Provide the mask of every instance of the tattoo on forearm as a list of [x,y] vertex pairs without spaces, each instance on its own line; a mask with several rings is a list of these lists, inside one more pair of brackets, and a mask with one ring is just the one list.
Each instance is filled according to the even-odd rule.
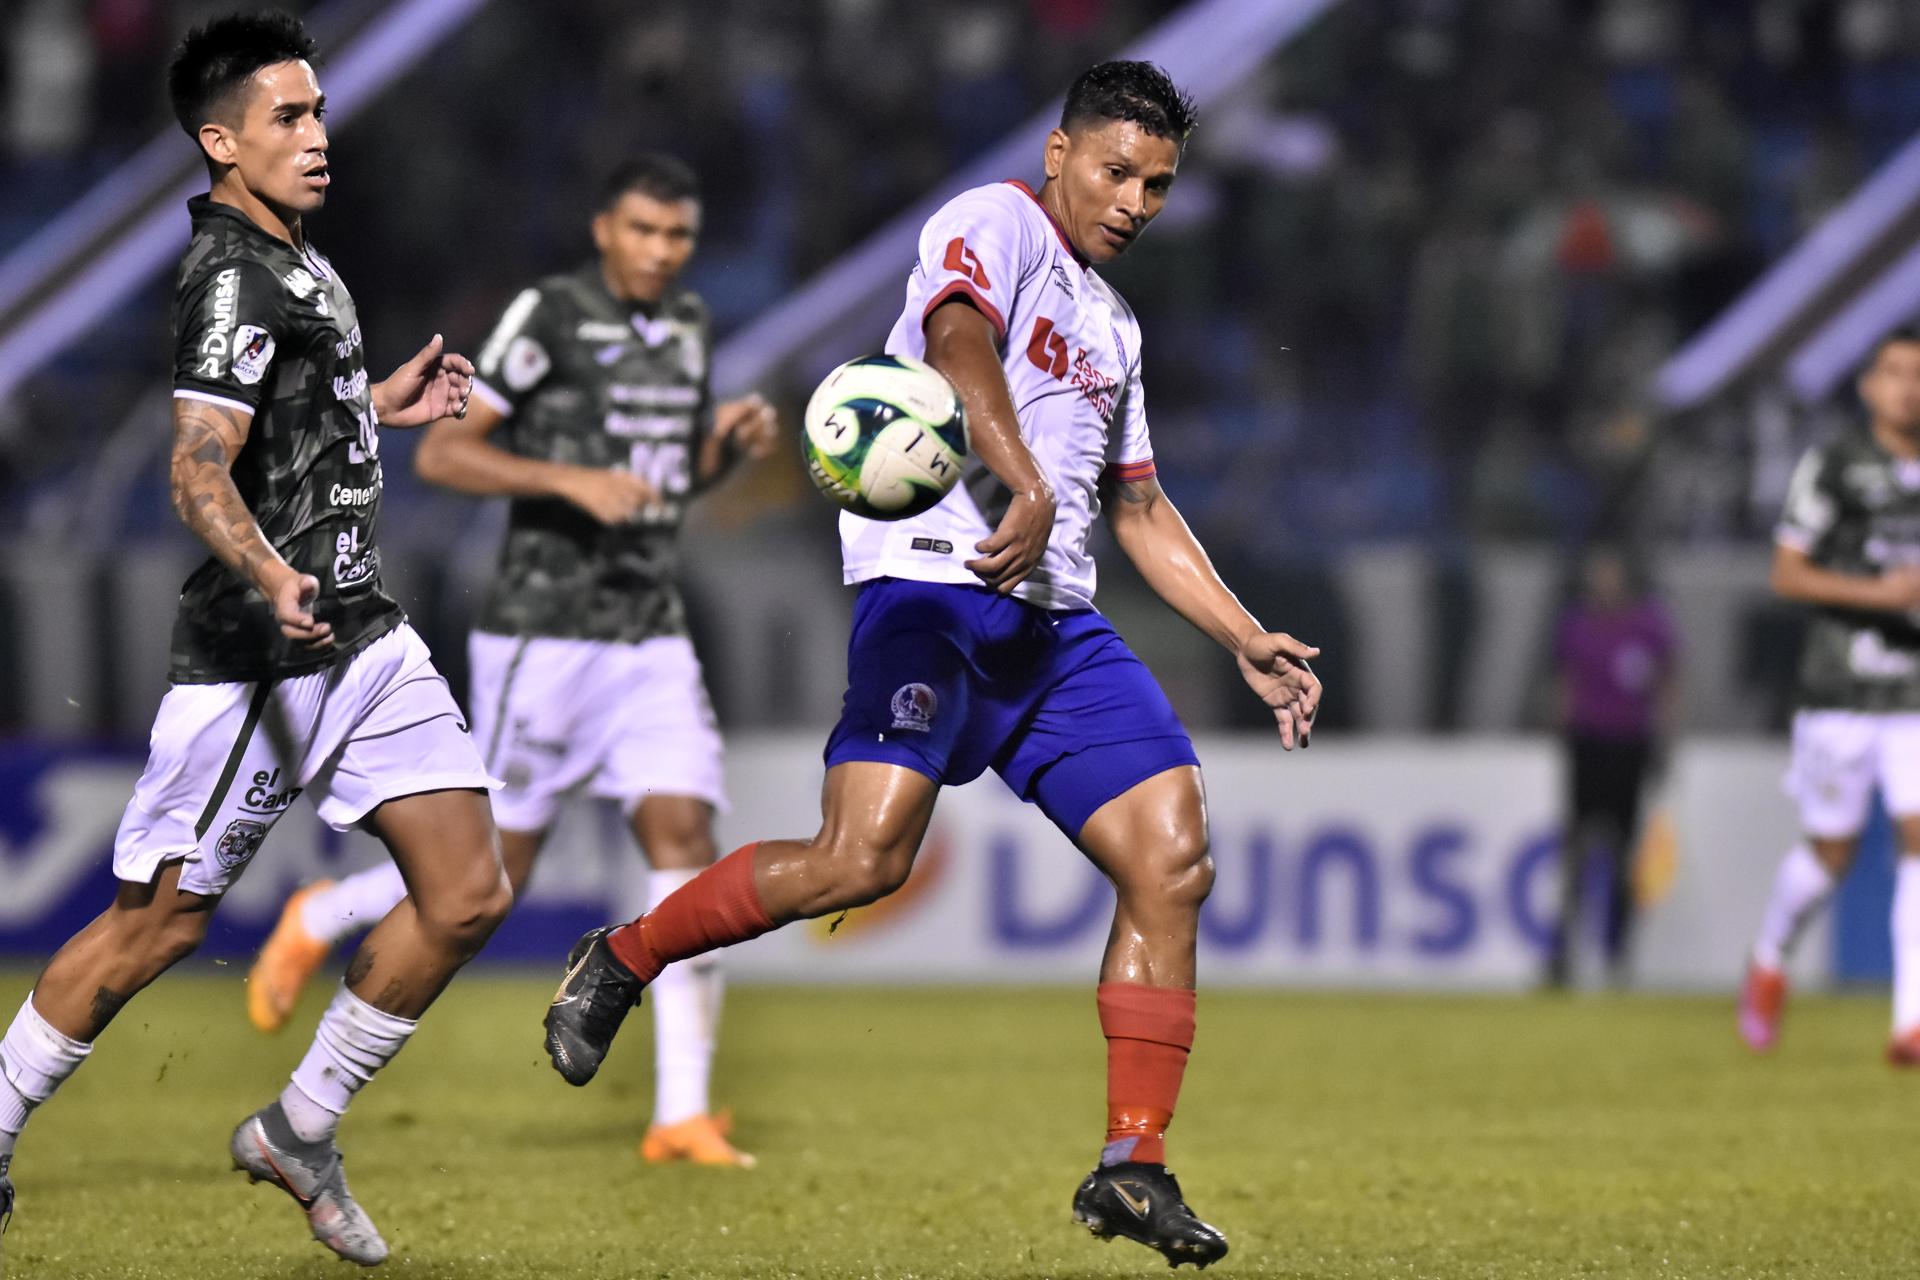
[[89,1039],[97,1037],[131,997],[127,994],[117,992],[103,985],[98,990],[92,1002],[90,1013],[93,1034]]
[[248,426],[233,411],[202,401],[175,400],[175,435],[170,472],[172,505],[183,522],[224,563],[250,583],[256,582],[259,567],[278,558],[234,485],[230,468],[246,439]]

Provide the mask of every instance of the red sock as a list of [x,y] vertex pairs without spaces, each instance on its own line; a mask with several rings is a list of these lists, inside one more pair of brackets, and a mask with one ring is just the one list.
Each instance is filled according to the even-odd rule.
[[753,880],[755,844],[749,844],[725,857],[667,897],[651,911],[611,934],[607,942],[616,957],[644,981],[651,982],[666,965],[759,936],[775,927],[761,902]]
[[1189,989],[1157,987],[1134,983],[1109,982],[1097,986],[1100,1023],[1108,1044],[1108,1124],[1102,1165],[1130,1161],[1165,1164],[1165,1132],[1171,1121],[1195,1030],[1195,992]]

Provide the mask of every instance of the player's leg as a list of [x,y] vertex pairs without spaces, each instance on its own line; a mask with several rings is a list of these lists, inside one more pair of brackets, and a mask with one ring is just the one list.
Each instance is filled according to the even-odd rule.
[[1173,1117],[1195,1031],[1195,956],[1200,908],[1214,881],[1199,768],[1187,764],[1155,774],[1100,807],[1080,830],[1079,846],[1112,882],[1116,892],[1115,916],[1101,967],[1098,1000],[1101,1027],[1107,1041],[1107,1130],[1098,1168],[1084,1180],[1074,1198],[1075,1217],[1098,1235],[1122,1234],[1160,1251],[1171,1262],[1209,1263],[1227,1253],[1225,1236],[1193,1214],[1165,1163],[1165,1133]]
[[85,1061],[97,1036],[133,996],[200,945],[218,898],[180,890],[181,862],[165,866],[150,884],[119,883],[113,903],[55,953],[0,1041],[0,1176],[6,1175],[16,1143],[32,1110],[45,1101]]
[[[720,953],[713,952],[667,967],[649,986],[655,1025],[655,1099],[651,1121],[638,1149],[643,1158],[654,1163],[680,1161],[723,1166],[753,1167],[754,1157],[735,1148],[727,1137],[727,1121],[713,1111],[710,1095],[710,1080],[724,993],[724,972]],[[647,909],[651,912],[715,861],[717,853],[712,833],[713,805],[692,796],[652,794],[635,806],[631,818],[635,838],[651,865],[647,875]]]
[[386,1257],[386,1244],[347,1188],[334,1134],[352,1099],[409,1040],[419,1017],[455,972],[484,942],[512,904],[485,792],[490,780],[457,709],[417,635],[405,626],[364,650],[327,682],[319,750],[332,746],[306,786],[321,819],[340,831],[364,823],[382,839],[405,880],[409,893],[371,931],[348,965],[346,980],[323,1013],[315,1038],[280,1097],[239,1124],[229,1145],[237,1167],[288,1192],[303,1206],[314,1236],[343,1258],[370,1265]]
[[821,827],[810,840],[759,841],[727,855],[631,924],[591,931],[570,952],[567,973],[546,1016],[548,1054],[556,1069],[574,1085],[592,1079],[629,1007],[667,965],[750,939],[788,922],[874,902],[904,883],[932,814],[939,784],[970,780],[984,768],[987,756],[973,739],[996,733],[987,707],[970,726],[975,697],[969,648],[1031,623],[1029,606],[984,593],[937,584],[884,580],[864,586],[855,606],[843,716],[828,741]]
[[810,839],[767,840],[745,845],[706,869],[655,908],[627,925],[594,930],[579,941],[569,957],[568,972],[546,1016],[548,1053],[554,1065],[570,1083],[585,1084],[595,1075],[628,1009],[667,966],[755,938],[784,924],[872,903],[904,884],[932,815],[939,784],[906,766],[851,760],[827,770],[821,829]]
[[1880,782],[1886,807],[1893,818],[1900,847],[1890,917],[1890,928],[1894,967],[1892,1022],[1887,1059],[1896,1066],[1920,1068],[1920,715],[1896,714],[1887,716],[1883,727]]
[[1787,988],[1785,965],[1800,935],[1826,903],[1851,864],[1867,819],[1876,779],[1880,717],[1844,712],[1812,711],[1795,716],[1791,764],[1785,786],[1798,804],[1804,836],[1781,862],[1748,962],[1738,1009],[1738,1025],[1743,1039],[1756,1051],[1766,1051],[1777,1041]]
[[[651,912],[716,860],[713,817],[725,804],[723,746],[698,657],[686,636],[661,636],[636,644],[602,644],[584,683],[588,705],[580,720],[581,747],[599,760],[590,791],[620,801],[639,849],[649,865],[645,875],[645,909]],[[716,951],[667,968],[649,985],[655,1028],[655,1097],[651,1121],[637,1150],[649,1162],[679,1161],[745,1167],[754,1162],[728,1141],[729,1117],[714,1115],[708,1090],[724,988],[723,956]]]
[[1165,1165],[1165,1134],[1175,1109],[1195,1029],[1195,971],[1199,913],[1213,881],[1203,789],[1192,743],[1158,684],[1104,618],[1093,612],[1054,618],[1046,629],[1045,692],[994,764],[1014,792],[1036,803],[1112,882],[1116,892],[1115,917],[1100,971],[1097,1004],[1107,1047],[1107,1124],[1098,1166],[1073,1195],[1073,1215],[1099,1236],[1123,1235],[1157,1250],[1171,1262],[1205,1265],[1228,1252],[1224,1235],[1195,1216]]
[[[290,896],[246,978],[248,1015],[253,1027],[265,1033],[275,1033],[284,1027],[306,986],[338,942],[368,928],[386,916],[408,891],[400,868],[390,860],[336,881],[319,880],[302,887]],[[545,831],[499,831],[501,861],[515,896],[528,879],[546,835]]]
[[276,687],[291,703],[309,682],[293,681],[281,686],[222,684],[172,687],[163,699],[151,735],[150,755],[114,837],[113,871],[118,882],[113,903],[55,953],[0,1041],[0,1179],[4,1179],[25,1120],[86,1060],[95,1038],[134,995],[197,946],[205,934],[211,911],[260,846],[289,799],[281,780],[293,771],[282,767],[283,752],[296,754],[306,727],[302,717],[275,703]]

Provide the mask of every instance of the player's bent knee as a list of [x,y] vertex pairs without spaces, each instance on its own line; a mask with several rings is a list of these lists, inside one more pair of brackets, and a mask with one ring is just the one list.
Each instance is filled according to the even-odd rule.
[[840,909],[867,905],[894,892],[906,882],[912,866],[912,851],[889,847],[855,846],[836,851],[832,857],[834,899],[827,909]]
[[510,912],[514,899],[512,888],[504,872],[499,872],[488,881],[477,883],[472,887],[438,893],[429,900],[416,900],[416,909],[423,925],[444,937],[455,946],[470,953],[480,948]]

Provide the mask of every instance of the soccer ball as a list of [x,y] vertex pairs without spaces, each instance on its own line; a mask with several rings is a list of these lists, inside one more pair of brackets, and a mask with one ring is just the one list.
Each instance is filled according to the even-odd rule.
[[954,389],[944,376],[922,361],[907,356],[873,355],[843,363],[825,378],[806,405],[802,441],[810,475],[823,494],[845,510],[869,519],[898,520],[921,514],[939,503],[958,481],[968,444],[964,410]]

